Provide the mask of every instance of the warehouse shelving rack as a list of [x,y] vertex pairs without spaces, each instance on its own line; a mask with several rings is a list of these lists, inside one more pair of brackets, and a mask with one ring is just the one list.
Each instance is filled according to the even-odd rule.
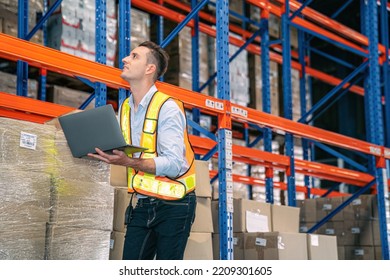
[[[211,17],[201,11],[197,13],[193,12],[186,16],[163,6],[164,3],[177,3],[169,0],[158,2],[132,0],[131,5],[170,20],[176,21],[217,38],[218,76],[218,98],[202,95],[161,82],[157,84],[159,89],[184,101],[188,109],[196,108],[199,112],[218,116],[218,137],[204,138],[195,135],[191,135],[191,142],[195,148],[196,153],[207,159],[213,156],[219,159],[220,221],[228,221],[220,224],[221,240],[221,259],[232,259],[232,181],[247,183],[265,185],[267,190],[267,201],[273,203],[272,191],[274,187],[288,190],[289,204],[295,206],[295,191],[302,191],[309,195],[323,195],[327,191],[310,187],[307,180],[304,187],[295,186],[294,172],[337,182],[343,182],[361,187],[360,192],[377,185],[383,259],[389,259],[386,219],[385,214],[385,192],[387,191],[386,164],[390,158],[390,151],[384,143],[384,126],[380,108],[380,91],[372,88],[382,89],[379,83],[379,75],[383,80],[383,89],[386,99],[389,94],[388,48],[387,19],[389,3],[382,0],[380,8],[382,33],[381,44],[378,44],[378,34],[369,31],[366,37],[338,24],[333,20],[327,27],[328,31],[303,20],[297,14],[321,19],[320,14],[307,7],[312,1],[307,1],[299,8],[300,3],[292,1],[279,1],[284,6],[278,6],[267,1],[257,0],[246,1],[262,8],[260,45],[251,43],[259,40],[250,32],[229,24],[228,1],[217,1],[216,18]],[[372,115],[367,116],[367,125],[371,130],[367,142],[355,139],[269,114],[269,59],[282,64],[284,75],[288,76],[291,67],[299,70],[303,80],[306,74],[335,86],[335,90],[328,94],[328,99],[341,89],[363,95],[367,102],[366,106],[372,109]],[[119,89],[119,97],[121,101],[128,93],[128,85],[119,78],[119,70],[111,67],[79,58],[1,34],[0,35],[0,56],[12,60],[19,61],[18,74],[18,95],[24,95],[24,84],[27,64],[43,69],[41,73],[52,71],[78,77],[94,84],[97,107],[105,103],[105,86]],[[364,89],[352,83],[350,78],[340,79],[314,69],[305,64],[305,52],[292,53],[287,31],[290,25],[300,28],[312,35],[317,35],[362,56],[366,61],[354,73],[358,73],[369,68],[369,74]],[[228,43],[234,44],[253,53],[262,55],[264,113],[229,102],[229,72]],[[303,160],[294,159],[292,137],[297,137],[369,155],[370,164],[369,173],[345,169],[309,161],[307,157]],[[0,93],[0,115],[41,122],[70,111],[71,108]],[[250,148],[232,145],[232,121],[261,127],[264,133],[265,151],[261,151]],[[126,34],[130,31],[130,1],[120,0],[119,16],[120,57],[126,56],[130,49],[129,38]],[[268,13],[273,13],[281,17],[283,30],[282,56],[271,47],[268,36]],[[266,166],[266,181],[232,173],[232,161]],[[286,134],[287,150],[286,155],[271,154],[269,144],[271,132]],[[375,21],[378,17],[376,1],[369,1],[361,7],[367,19],[367,26],[375,26]],[[288,176],[287,184],[273,182],[272,177],[273,169],[285,171]],[[284,83],[285,110],[291,114],[291,85]],[[189,11],[199,10],[208,1],[193,1],[193,8],[185,7]],[[19,15],[23,15],[28,4],[28,0],[19,0]],[[105,0],[98,0],[96,4],[100,14],[104,14]],[[242,40],[228,36],[228,29],[243,36]],[[203,19],[207,18],[216,28],[199,21],[199,17]],[[103,35],[99,34],[96,41],[105,44]],[[101,16],[100,29],[105,30],[104,17]],[[197,75],[194,74],[194,92],[198,86]],[[20,38],[26,38],[26,29],[18,34]],[[159,42],[164,45],[169,43],[169,38]],[[176,35],[180,31],[178,27],[170,36]],[[193,58],[194,70],[199,69],[194,62],[199,60]],[[193,40],[196,47],[196,33],[194,32]],[[291,56],[298,58],[299,62],[291,60]],[[343,195],[332,191],[330,195]],[[390,110],[385,110],[387,119]],[[379,72],[380,64],[382,68],[382,76]],[[290,10],[295,14],[288,17]],[[97,60],[104,63],[104,57]],[[215,176],[216,172],[212,170],[211,175]],[[378,130],[377,120],[381,122]],[[386,144],[390,136],[386,135]],[[54,2],[59,6],[60,0]],[[339,36],[336,31],[346,37]],[[353,197],[361,194],[357,192]]]

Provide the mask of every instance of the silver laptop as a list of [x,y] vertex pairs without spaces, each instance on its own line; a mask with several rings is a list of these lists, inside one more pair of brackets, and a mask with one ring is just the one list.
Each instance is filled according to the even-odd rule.
[[115,113],[111,105],[107,105],[73,114],[71,114],[59,117],[59,121],[70,149],[73,156],[77,158],[87,157],[88,153],[96,153],[95,149],[96,147],[107,153],[111,153],[115,149],[124,151],[128,153],[132,153],[141,152],[147,149],[142,147],[128,145],[125,141]]

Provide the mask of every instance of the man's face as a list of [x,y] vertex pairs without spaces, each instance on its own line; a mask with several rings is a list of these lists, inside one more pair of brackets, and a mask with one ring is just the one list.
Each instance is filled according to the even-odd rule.
[[128,81],[135,80],[139,80],[143,79],[148,72],[151,64],[147,64],[147,56],[150,51],[148,48],[142,46],[137,48],[133,49],[129,56],[126,57],[122,60],[123,64],[123,69],[121,75],[122,78]]

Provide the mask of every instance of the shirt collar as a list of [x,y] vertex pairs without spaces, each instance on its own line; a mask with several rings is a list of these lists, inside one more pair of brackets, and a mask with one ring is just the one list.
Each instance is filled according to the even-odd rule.
[[[154,85],[152,85],[150,89],[148,91],[144,96],[141,101],[139,105],[140,106],[144,108],[147,107],[152,97],[157,90],[157,87]],[[130,95],[129,102],[131,108],[134,108],[134,102],[133,95]]]

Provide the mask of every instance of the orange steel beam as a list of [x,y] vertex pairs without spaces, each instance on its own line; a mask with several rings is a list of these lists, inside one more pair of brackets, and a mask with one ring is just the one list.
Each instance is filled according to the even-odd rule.
[[[324,15],[306,6],[301,12],[304,17],[312,20],[318,24],[325,27],[346,37],[356,42],[365,46],[368,46],[369,44],[368,38],[362,34]],[[299,9],[302,4],[298,2],[293,0],[289,0],[289,4],[291,11],[295,11]],[[378,44],[379,51],[382,53],[385,53],[385,46]],[[285,1],[286,0],[275,0],[284,5]]]
[[0,92],[0,107],[7,108],[7,109],[16,110],[24,112],[29,112],[27,113],[38,115],[45,116],[49,118],[53,118],[63,114],[69,113],[70,112],[76,110],[76,108],[69,107],[57,104],[42,101],[24,97],[14,95],[6,93]]
[[[251,177],[246,176],[237,174],[233,174],[232,176],[233,178],[233,182],[236,182],[251,185],[260,186],[264,187],[265,186],[265,182],[263,179]],[[326,193],[328,191],[324,189],[312,188],[310,188],[310,192],[311,194],[320,196]],[[273,182],[274,189],[275,188],[277,188],[283,190],[287,190],[287,187],[285,183],[281,182]],[[337,192],[338,191],[332,191],[331,193],[326,196],[328,197],[345,196],[349,195],[349,194]],[[301,192],[307,194],[308,191],[306,186],[296,186],[296,191]],[[210,170],[210,178],[212,178],[217,175],[218,171],[214,170]]]
[[[180,22],[184,20],[185,16],[175,11],[169,9],[151,1],[133,0],[132,5],[143,10],[147,12],[156,14],[164,17],[175,22]],[[314,69],[309,67],[305,67],[306,73],[314,78],[335,86],[339,84],[342,80],[331,76],[327,74]],[[199,23],[199,30],[204,33],[210,36],[216,37],[216,30],[207,25],[203,23]],[[248,52],[259,55],[261,54],[261,48],[258,46],[253,44],[249,44],[246,49]],[[233,45],[240,47],[245,44],[245,41],[231,36],[229,36],[229,42]],[[270,60],[274,61],[280,64],[284,63],[281,55],[274,52],[270,52]],[[351,86],[350,91],[360,95],[364,95],[364,89],[360,87],[356,86]],[[292,68],[302,71],[301,63],[292,60],[291,64]],[[188,26],[193,28],[194,24],[191,20],[187,25]],[[347,83],[344,87],[345,88],[349,86]]]
[[[330,39],[338,42],[364,53],[368,53],[368,51],[353,43],[347,40],[324,29],[319,27],[312,23],[299,17],[295,17],[292,22],[302,27],[304,27],[310,30],[323,35]],[[275,5],[263,0],[245,0],[251,4],[260,7],[261,9],[265,9],[279,17],[285,12],[281,8]]]
[[375,178],[373,176],[366,173],[340,168],[333,166],[314,162],[304,161],[306,160],[295,159],[295,170],[300,173],[311,176],[313,170],[316,170],[316,174],[321,174],[321,177],[325,179],[329,176],[330,180],[336,181],[335,176],[341,179],[337,182],[348,182],[348,184],[353,184],[359,186],[365,186]]
[[[129,89],[129,84],[119,77],[121,72],[119,69],[104,65],[68,54],[10,36],[0,33],[0,57],[13,60],[23,60],[35,66],[72,76],[80,76],[89,79],[93,81],[105,83],[114,88],[125,88]],[[282,130],[300,136],[333,145],[374,155],[381,156],[384,152],[386,158],[390,159],[390,150],[376,145],[306,125],[294,122],[280,117],[274,116],[241,106],[233,106],[247,112],[249,117],[243,117],[232,112],[236,119],[243,121],[248,121],[278,130]],[[220,100],[216,98],[200,94],[175,86],[166,83],[158,82],[157,87],[162,91],[181,100],[185,103],[194,106],[199,107],[208,112],[219,114],[224,114],[231,102]]]
[[[347,169],[339,168],[334,166],[313,162],[303,160],[295,159],[295,172],[306,175],[337,182],[342,182],[353,185],[362,187],[366,185],[374,179],[372,175]],[[259,165],[278,169],[285,170],[289,167],[289,157],[283,155],[275,154],[242,146],[234,145],[232,146],[233,154],[233,161],[248,163],[254,165]],[[214,147],[217,143],[210,139],[203,138],[198,136],[190,135],[190,140],[195,149],[195,152],[199,154],[205,154]],[[251,160],[247,161],[246,162],[245,157]],[[216,152],[215,157],[219,156]]]
[[36,123],[40,123],[42,124],[52,119],[52,118],[45,116],[38,115],[19,111],[12,110],[0,107],[0,117],[3,117],[15,119],[28,121]]

